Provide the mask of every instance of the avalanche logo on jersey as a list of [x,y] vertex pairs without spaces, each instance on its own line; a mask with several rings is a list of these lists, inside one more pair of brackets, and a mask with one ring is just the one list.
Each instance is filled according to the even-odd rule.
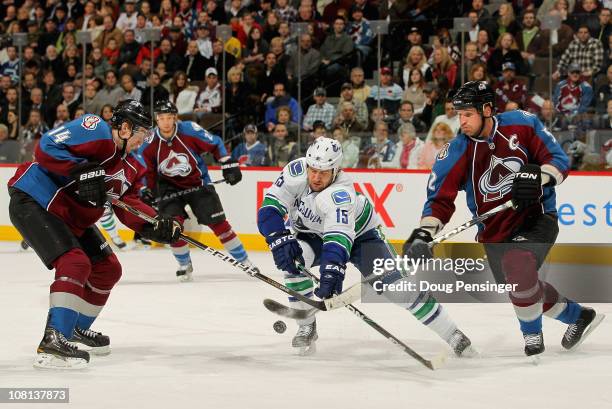
[[169,156],[163,161],[159,164],[158,168],[159,172],[169,177],[181,176],[184,177],[188,176],[191,172],[192,168],[189,162],[189,159],[187,155],[183,153],[177,153],[171,150]]
[[107,193],[112,197],[116,199],[120,198],[129,188],[130,184],[127,180],[124,169],[120,169],[119,171],[114,174],[110,175],[107,174],[105,178],[105,184],[107,188]]
[[100,118],[93,115],[87,115],[83,117],[82,123],[82,127],[86,129],[91,131],[96,129],[99,122],[100,122]]
[[516,157],[499,158],[492,154],[489,167],[481,176],[478,184],[479,190],[483,197],[484,202],[488,202],[498,200],[511,191],[513,178],[516,172],[518,172],[523,163],[521,159]]

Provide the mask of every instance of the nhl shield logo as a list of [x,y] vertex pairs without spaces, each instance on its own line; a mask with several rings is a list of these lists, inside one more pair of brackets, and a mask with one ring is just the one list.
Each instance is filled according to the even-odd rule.
[[82,127],[86,129],[91,131],[96,129],[99,122],[100,122],[100,118],[96,116],[92,115],[87,115],[83,117],[82,123]]

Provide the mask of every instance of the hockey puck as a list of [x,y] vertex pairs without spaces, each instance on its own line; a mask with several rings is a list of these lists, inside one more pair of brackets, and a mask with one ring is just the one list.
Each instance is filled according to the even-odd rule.
[[286,324],[283,321],[279,320],[280,321],[276,321],[273,325],[273,328],[277,333],[281,334],[285,332],[287,328]]

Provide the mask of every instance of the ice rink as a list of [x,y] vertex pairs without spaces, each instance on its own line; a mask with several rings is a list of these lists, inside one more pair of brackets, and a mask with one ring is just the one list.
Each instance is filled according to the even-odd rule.
[[[52,272],[45,269],[32,251],[20,251],[18,243],[1,243],[0,248],[1,281],[0,288],[0,323],[3,339],[0,355],[0,387],[70,387],[71,408],[240,408],[336,408],[485,408],[489,409],[544,408],[612,408],[612,305],[596,305],[597,310],[609,316],[577,352],[566,353],[559,344],[566,325],[545,319],[546,354],[538,367],[528,362],[522,352],[523,340],[510,304],[453,304],[445,306],[482,355],[476,359],[449,359],[446,366],[432,373],[344,309],[318,314],[319,347],[315,356],[297,357],[289,344],[297,326],[288,321],[288,331],[281,335],[271,329],[277,318],[262,307],[262,300],[267,297],[287,301],[283,294],[198,250],[192,250],[195,282],[179,284],[174,277],[175,262],[168,249],[138,250],[117,253],[124,267],[122,278],[93,328],[111,336],[112,354],[106,357],[93,357],[89,369],[79,372],[39,371],[32,367],[33,357],[44,328]],[[406,311],[392,305],[357,304],[375,320],[427,358],[437,354],[447,346]],[[265,274],[281,279],[268,253],[255,253],[250,256]],[[0,407],[43,408],[46,404],[1,404]],[[347,281],[356,282],[357,274],[352,270]]]

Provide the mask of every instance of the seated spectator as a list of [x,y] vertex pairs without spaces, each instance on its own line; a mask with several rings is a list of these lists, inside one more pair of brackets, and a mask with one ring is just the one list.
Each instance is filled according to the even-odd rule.
[[243,62],[246,64],[263,63],[266,55],[269,49],[269,45],[267,41],[262,38],[262,32],[260,27],[253,27],[250,31],[246,45],[244,48],[242,53],[243,57]]
[[414,105],[409,101],[402,101],[399,111],[399,116],[397,120],[392,124],[391,128],[392,132],[396,133],[395,141],[399,141],[400,135],[400,128],[404,125],[410,124],[411,126],[415,128],[415,132],[425,132],[427,128],[426,124],[415,115],[414,109]]
[[488,81],[488,77],[486,65],[482,63],[477,63],[479,64],[474,64],[470,70],[468,76],[468,81]]
[[316,102],[309,107],[303,121],[303,129],[310,132],[313,128],[313,123],[318,120],[322,121],[327,129],[331,129],[332,122],[334,118],[335,110],[333,106],[326,101],[326,90],[322,87],[315,89],[313,96],[315,101]]
[[212,57],[213,53],[212,42],[210,35],[210,27],[205,24],[201,24],[197,26],[196,35],[196,42],[198,46],[198,50],[203,57],[208,60]]
[[388,167],[392,160],[395,154],[395,145],[388,137],[389,131],[387,123],[379,120],[374,126],[373,139],[372,143],[364,149],[362,156],[362,161],[365,161],[365,167],[370,168],[377,168]]
[[20,159],[20,155],[21,147],[18,141],[9,139],[8,130],[7,126],[3,124],[0,124],[0,163],[19,163]]
[[500,3],[499,8],[493,15],[493,18],[497,20],[494,23],[495,30],[493,30],[494,38],[497,38],[505,33],[511,33],[515,38],[520,29],[519,25],[516,21],[514,10],[511,3]]
[[488,65],[488,72],[496,78],[500,77],[502,72],[502,65],[507,62],[511,62],[515,65],[517,74],[522,76],[525,72],[523,60],[513,35],[509,33],[504,33],[499,38],[497,42],[497,46],[493,52],[487,63]]
[[268,149],[266,145],[258,140],[258,133],[257,128],[254,124],[249,124],[244,127],[242,134],[244,139],[245,140],[232,150],[231,157],[235,160],[240,163],[241,166],[267,166],[268,158]]
[[333,32],[328,35],[321,46],[320,51],[322,59],[322,65],[325,78],[330,82],[336,80],[338,75],[343,71],[343,63],[341,59],[348,56],[354,50],[354,43],[345,31],[345,20],[341,17],[335,17],[333,24]]
[[40,139],[43,134],[49,130],[48,126],[44,123],[41,112],[39,109],[32,108],[29,112],[29,117],[27,122],[24,126],[23,133],[23,138],[24,144],[32,144]]
[[372,50],[371,43],[373,39],[373,33],[370,27],[370,23],[364,18],[363,9],[354,5],[351,10],[352,19],[347,29],[349,35],[356,47],[362,55],[363,59],[366,59]]
[[410,101],[413,105],[415,113],[419,114],[423,111],[425,104],[426,100],[425,91],[424,92],[426,83],[421,71],[415,68],[410,71],[410,77],[407,83],[403,96],[403,101]]
[[560,131],[568,129],[568,122],[564,115],[558,115],[554,107],[554,103],[550,99],[546,99],[542,104],[541,110],[539,116],[539,118],[546,127],[551,131]]
[[247,84],[243,79],[243,74],[241,70],[237,65],[228,71],[228,79],[226,85],[225,97],[226,99],[225,110],[226,114],[243,116],[251,114],[255,112],[254,102],[251,99],[249,86]]
[[477,43],[478,51],[480,58],[481,62],[487,65],[490,58],[494,51],[494,49],[491,45],[489,37],[488,31],[482,29],[478,32]]
[[102,52],[101,48],[94,48],[91,53],[88,59],[88,62],[93,65],[94,69],[94,75],[99,78],[104,78],[106,71],[112,70],[112,66]]
[[268,154],[271,166],[280,167],[284,167],[291,161],[298,158],[298,146],[296,142],[291,142],[287,140],[288,136],[288,132],[285,125],[279,123],[274,126],[273,133],[273,139],[270,141],[270,145],[268,149]]
[[[387,114],[384,108],[380,107],[377,107],[372,109],[369,120],[369,124],[367,130],[367,131],[372,132],[374,131],[375,124],[379,122],[380,121],[385,121],[387,118]],[[366,145],[367,145],[371,142],[367,140]],[[360,146],[363,148],[364,144]]]
[[120,101],[124,100],[131,99],[138,101],[140,101],[142,97],[142,91],[135,86],[132,76],[128,74],[124,74],[121,78],[121,86],[124,92],[122,96],[120,96]]
[[350,77],[350,81],[353,86],[353,94],[355,99],[365,103],[370,96],[371,90],[370,86],[365,83],[365,78],[363,69],[360,67],[355,67],[351,69]]
[[74,85],[70,83],[65,83],[62,87],[62,95],[63,99],[60,103],[65,105],[68,107],[70,118],[74,117],[74,113],[79,104],[79,100],[80,94],[76,92]]
[[354,111],[355,118],[359,124],[363,129],[367,128],[368,122],[368,109],[365,103],[356,99],[354,96],[353,86],[349,81],[341,86],[341,92],[340,96],[339,101],[336,107],[336,119],[342,115],[343,103],[350,102]]
[[601,85],[597,90],[594,100],[595,107],[596,113],[601,114],[605,113],[606,111],[607,102],[612,98],[612,65],[607,66],[607,83]]
[[134,30],[129,29],[124,32],[123,43],[119,50],[119,56],[117,62],[117,66],[122,68],[122,69],[131,64],[135,64],[136,59],[140,50],[141,46],[136,40]]
[[273,9],[275,13],[279,16],[280,20],[286,22],[292,22],[296,20],[297,16],[297,11],[294,7],[290,5],[288,0],[276,0],[276,5],[274,9]]
[[445,101],[444,107],[445,113],[436,117],[433,122],[430,128],[427,136],[427,140],[431,140],[435,128],[438,123],[443,123],[447,125],[451,131],[453,137],[458,131],[460,127],[459,118],[457,114],[451,101]]
[[341,127],[335,127],[332,132],[332,137],[340,143],[342,147],[343,156],[341,166],[341,168],[355,168],[359,160],[359,146],[356,144],[354,142],[347,132]]
[[547,57],[549,52],[549,31],[540,30],[539,21],[536,20],[536,15],[534,10],[527,10],[523,13],[522,22],[523,29],[516,35],[517,45],[523,59],[531,66],[533,64],[536,57]]
[[109,124],[113,115],[113,106],[109,104],[105,104],[102,108],[99,114],[99,115],[103,120]]
[[19,126],[18,115],[16,110],[9,109],[7,113],[7,118],[6,122],[8,130],[8,139],[15,140],[19,139],[19,132],[18,134]]
[[421,46],[412,46],[406,57],[405,62],[398,75],[399,81],[399,85],[403,87],[405,91],[408,89],[410,78],[412,74],[412,70],[416,69],[419,70],[425,82],[433,81],[432,69],[430,65],[428,64],[425,52]]
[[276,112],[279,107],[284,106],[290,107],[291,115],[291,121],[297,124],[301,123],[301,110],[296,100],[286,93],[284,83],[276,83],[274,86],[274,97],[266,104],[265,121],[266,127],[271,133],[276,123]]
[[[321,63],[321,57],[319,51],[312,47],[312,36],[307,33],[301,35],[300,40],[300,65],[301,67],[300,78],[302,82],[302,90],[308,92],[313,86],[315,74],[316,75]],[[296,52],[289,57],[286,69],[287,78],[292,82],[294,88],[296,87],[298,78],[298,56]]]
[[[147,86],[142,93],[141,101],[145,108],[151,106],[151,102],[162,100],[168,100],[170,97],[167,89],[160,84],[160,76],[157,72],[153,72],[149,74]],[[151,100],[151,87],[153,87],[153,100]]]
[[358,121],[353,103],[345,101],[341,103],[340,107],[338,109],[338,114],[335,119],[333,125],[336,128],[340,128],[344,130],[350,137],[354,136],[366,130],[366,128]]
[[288,134],[288,141],[297,141],[298,131],[299,125],[292,121],[292,113],[291,109],[287,106],[282,106],[277,109],[276,114],[276,124],[284,124],[287,130]]
[[197,98],[194,112],[203,114],[218,113],[222,111],[221,102],[222,104],[221,86],[218,80],[218,75],[217,71],[214,67],[210,67],[205,71],[206,82],[206,86],[200,93]]
[[567,79],[560,82],[556,85],[553,94],[553,100],[555,107],[561,114],[568,115],[573,115],[585,113],[592,102],[593,94],[593,90],[589,83],[581,79],[581,74],[582,70],[580,65],[576,63],[569,66]]
[[407,123],[398,129],[399,141],[396,145],[395,154],[392,161],[388,165],[389,168],[400,169],[418,169],[418,160],[425,143],[416,136],[416,130],[411,124]]
[[608,130],[612,129],[612,99],[607,100],[607,107],[606,112],[605,114],[600,116],[599,119],[595,125],[597,129],[604,129]]
[[438,154],[444,146],[447,143],[454,137],[455,133],[447,123],[441,122],[437,122],[432,127],[418,159],[418,168],[423,169],[432,169],[433,166],[437,158]]
[[[52,128],[56,128],[71,120],[69,113],[68,107],[64,104],[58,104],[56,110],[56,118],[53,124]],[[9,121],[9,125],[10,127],[10,123]]]
[[592,31],[592,36],[602,43],[606,51],[609,51],[609,45],[607,40],[612,34],[612,13],[611,6],[609,3],[608,6],[599,9],[598,19],[598,23],[595,31]]
[[261,97],[260,101],[265,103],[269,101],[274,95],[275,84],[285,84],[286,71],[283,73],[282,66],[278,64],[276,55],[272,52],[268,52],[266,55],[263,68],[252,74],[254,78],[254,82],[253,86]]
[[95,97],[91,102],[90,108],[92,109],[92,112],[99,112],[104,104],[116,104],[116,103],[124,92],[122,88],[117,84],[117,77],[114,71],[110,70],[105,73],[105,83],[103,88],[98,91]]
[[104,30],[94,39],[93,44],[93,48],[99,48],[103,50],[108,47],[108,44],[111,39],[115,40],[117,48],[121,46],[123,39],[123,35],[122,31],[114,26],[114,21],[112,15],[105,15],[103,22]]
[[12,81],[16,83],[19,78],[19,60],[16,47],[11,45],[6,48],[6,53],[8,57],[5,62],[0,65],[0,74],[10,76]]
[[377,106],[379,101],[381,106],[383,106],[387,112],[395,114],[399,108],[399,104],[402,98],[403,91],[400,86],[393,82],[392,72],[390,68],[384,66],[380,71],[380,89],[377,84],[371,87],[370,95],[366,102],[369,107]]
[[571,14],[568,19],[572,23],[572,27],[576,30],[581,26],[586,26],[592,34],[596,33],[599,24],[598,19],[598,0],[583,0],[576,3]]
[[588,26],[582,25],[578,30],[576,34],[576,38],[571,42],[561,57],[557,69],[553,74],[553,79],[557,80],[564,74],[568,72],[570,65],[578,65],[581,69],[581,75],[586,78],[589,79],[601,69],[603,62],[604,50],[601,42],[591,37]]
[[432,56],[433,63],[432,68],[433,68],[432,73],[433,79],[444,94],[453,87],[457,78],[457,66],[453,61],[449,55],[446,47],[438,47],[433,51]]
[[189,81],[202,81],[204,78],[203,74],[206,70],[208,65],[208,61],[202,56],[198,47],[198,41],[192,40],[188,42],[187,48],[187,52],[183,60],[183,64],[181,70],[185,72]]
[[116,25],[118,29],[123,30],[134,29],[136,28],[137,16],[136,6],[137,0],[125,0],[124,3],[125,11],[120,14],[117,20]]
[[498,112],[504,112],[507,103],[511,101],[516,102],[522,109],[525,105],[527,97],[527,87],[524,82],[515,78],[516,68],[512,62],[503,63],[502,70],[502,79],[494,85],[493,89],[496,94],[496,104]]
[[462,81],[460,69],[458,67],[457,79],[454,88],[459,88],[465,81],[474,65],[481,64],[481,60],[478,51],[477,43],[470,42],[465,45],[465,55],[463,59],[463,67],[464,77]]
[[169,98],[177,107],[179,115],[193,112],[199,92],[198,87],[189,87],[187,83],[187,77],[185,73],[181,71],[177,71],[173,77],[170,86]]

